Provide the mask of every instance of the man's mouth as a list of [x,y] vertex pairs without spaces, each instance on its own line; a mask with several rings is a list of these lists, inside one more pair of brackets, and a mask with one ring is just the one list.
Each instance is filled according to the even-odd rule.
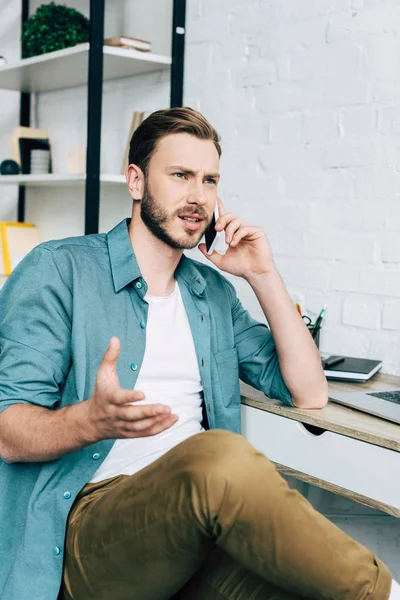
[[201,225],[204,220],[204,217],[200,215],[196,215],[190,214],[192,215],[180,215],[179,218],[183,221],[185,222],[185,227],[190,230],[194,231],[199,229]]
[[199,222],[204,220],[204,217],[203,217],[199,215],[195,215],[191,214],[193,215],[180,215],[179,217],[184,220],[186,221],[193,222]]

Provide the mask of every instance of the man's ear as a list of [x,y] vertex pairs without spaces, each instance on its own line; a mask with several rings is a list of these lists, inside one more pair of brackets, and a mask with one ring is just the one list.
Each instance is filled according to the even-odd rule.
[[143,197],[144,191],[144,175],[142,170],[137,165],[133,164],[129,164],[126,171],[126,179],[128,187],[129,192],[131,197],[134,201],[141,201]]

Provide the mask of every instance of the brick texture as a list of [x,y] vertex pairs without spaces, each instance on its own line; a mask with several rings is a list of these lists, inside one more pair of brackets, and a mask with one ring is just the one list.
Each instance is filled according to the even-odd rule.
[[[194,14],[188,24],[188,47],[204,39],[216,48],[204,70],[204,60],[193,52],[186,64],[186,93],[221,132],[223,145],[223,175],[220,192],[232,210],[264,227],[270,239],[278,267],[293,298],[300,299],[312,316],[328,303],[321,343],[323,351],[383,358],[385,372],[400,374],[400,333],[398,303],[400,295],[400,145],[400,63],[392,58],[399,55],[400,9],[397,0],[305,0],[212,2],[204,0],[199,14]],[[255,297],[245,287],[241,291],[244,303],[252,312],[258,312]],[[221,24],[219,40],[209,40],[215,30],[214,21]],[[223,72],[223,84],[215,86],[216,77]],[[201,89],[196,77],[202,67]]]

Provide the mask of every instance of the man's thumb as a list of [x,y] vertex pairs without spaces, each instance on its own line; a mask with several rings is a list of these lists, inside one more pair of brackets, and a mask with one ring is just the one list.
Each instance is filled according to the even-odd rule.
[[206,250],[206,244],[203,243],[198,246],[198,248],[203,255],[211,262],[218,267],[220,266],[220,263],[222,259],[222,255],[218,253],[218,252],[214,250],[211,255],[208,254]]
[[109,346],[106,351],[103,358],[103,363],[104,363],[115,368],[120,352],[120,343],[119,338],[113,336],[110,340]]

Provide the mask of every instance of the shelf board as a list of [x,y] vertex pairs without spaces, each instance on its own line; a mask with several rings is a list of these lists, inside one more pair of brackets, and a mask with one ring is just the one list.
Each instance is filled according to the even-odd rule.
[[[23,175],[0,175],[0,185],[7,184],[32,186],[55,185],[67,185],[84,184],[86,180],[86,174],[70,174],[65,174]],[[125,174],[100,174],[100,180],[102,183],[115,184],[126,184]]]
[[[83,43],[73,47],[25,59],[20,60],[12,64],[8,64],[0,68],[0,89],[6,89],[30,93],[35,92],[44,92],[87,84],[88,70],[89,43]],[[104,46],[103,80],[109,80],[116,79],[168,68],[172,62],[170,57],[129,49],[123,49],[116,47]]]

